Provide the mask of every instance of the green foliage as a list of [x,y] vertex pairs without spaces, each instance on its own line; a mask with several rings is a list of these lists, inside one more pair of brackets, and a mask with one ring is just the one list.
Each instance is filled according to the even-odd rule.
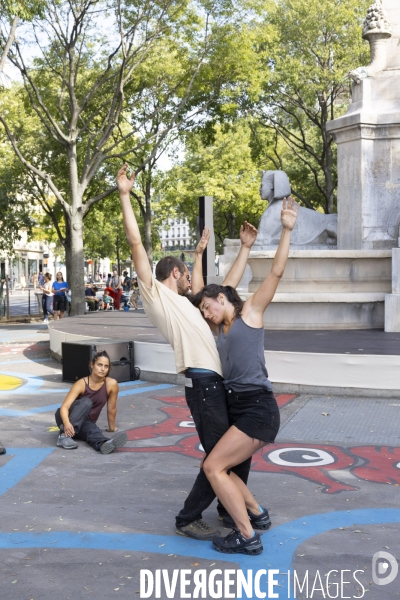
[[188,217],[191,228],[196,230],[196,220],[198,213],[198,197],[203,196],[214,196],[214,223],[217,251],[221,252],[223,240],[227,238],[238,238],[240,225],[246,220],[257,225],[266,206],[259,196],[260,173],[252,159],[250,145],[250,130],[246,123],[241,121],[232,126],[216,126],[214,132],[214,142],[206,144],[199,133],[187,136],[185,160],[171,169],[159,182],[160,192],[160,200],[154,210],[158,221],[183,214]]
[[[368,45],[361,40],[361,25],[371,0],[267,0],[263,5],[267,15],[266,22],[259,25],[260,37],[260,65],[265,64],[265,75],[262,94],[254,111],[259,117],[261,125],[277,133],[291,152],[285,152],[281,143],[276,146],[282,167],[294,176],[294,187],[323,206],[326,212],[333,212],[335,203],[336,171],[336,160],[332,137],[326,128],[328,122],[343,114],[350,100],[350,86],[349,71],[368,61]],[[262,140],[267,135],[256,128],[256,133]],[[303,164],[294,169],[293,159]],[[269,60],[265,63],[265,54]]]
[[11,20],[13,16],[18,16],[21,20],[29,21],[38,16],[43,16],[45,4],[44,0],[1,0],[0,5],[1,16]]

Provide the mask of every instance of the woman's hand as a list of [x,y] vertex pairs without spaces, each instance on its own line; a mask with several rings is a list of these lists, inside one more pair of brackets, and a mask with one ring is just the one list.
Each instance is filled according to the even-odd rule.
[[120,194],[129,194],[133,187],[135,178],[134,170],[129,179],[127,176],[127,169],[128,165],[125,163],[118,173],[117,178],[117,186]]
[[281,215],[281,220],[283,229],[288,229],[286,230],[292,231],[296,223],[297,215],[299,210],[299,206],[292,197],[287,198],[289,199],[284,198],[283,201]]
[[64,433],[69,437],[73,437],[75,434],[74,428],[70,422],[69,421],[66,423],[64,423]]
[[247,248],[251,249],[256,239],[258,231],[255,227],[246,221],[240,228],[240,236],[241,244]]
[[210,237],[210,231],[206,226],[202,232],[202,236],[196,247],[195,252],[197,254],[202,255],[207,247]]

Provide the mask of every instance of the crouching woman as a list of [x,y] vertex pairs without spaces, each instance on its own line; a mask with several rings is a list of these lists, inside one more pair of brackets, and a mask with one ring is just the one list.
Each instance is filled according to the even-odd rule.
[[124,446],[127,440],[127,435],[123,432],[118,433],[111,439],[104,436],[102,432],[96,424],[103,407],[107,404],[108,427],[106,431],[113,432],[117,431],[115,424],[117,409],[117,400],[119,388],[116,380],[108,376],[111,367],[109,357],[106,351],[101,351],[94,356],[90,364],[91,372],[89,376],[78,380],[72,387],[62,404],[55,414],[56,423],[60,430],[57,445],[65,449],[73,449],[78,447],[76,439],[85,441],[95,449],[103,454],[109,454],[117,448]]

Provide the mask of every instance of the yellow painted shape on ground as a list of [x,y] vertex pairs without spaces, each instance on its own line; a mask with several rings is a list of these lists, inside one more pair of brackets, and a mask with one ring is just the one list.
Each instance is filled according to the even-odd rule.
[[23,382],[21,378],[5,375],[0,374],[0,391],[9,391],[17,388],[22,385]]

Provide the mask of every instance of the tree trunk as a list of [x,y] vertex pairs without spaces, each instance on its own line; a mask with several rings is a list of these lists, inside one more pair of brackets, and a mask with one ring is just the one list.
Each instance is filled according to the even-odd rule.
[[149,177],[146,182],[145,195],[145,204],[144,227],[144,245],[149,261],[151,268],[153,264],[152,239],[152,234],[151,227],[152,223],[151,206],[151,178]]
[[71,291],[71,316],[83,315],[85,311],[84,280],[84,263],[83,242],[82,229],[83,225],[82,210],[73,211],[72,207],[68,216],[67,236],[66,237],[66,261],[68,281]]
[[237,216],[233,213],[230,213],[229,218],[229,233],[228,238],[230,239],[234,239],[235,237],[236,217]]

